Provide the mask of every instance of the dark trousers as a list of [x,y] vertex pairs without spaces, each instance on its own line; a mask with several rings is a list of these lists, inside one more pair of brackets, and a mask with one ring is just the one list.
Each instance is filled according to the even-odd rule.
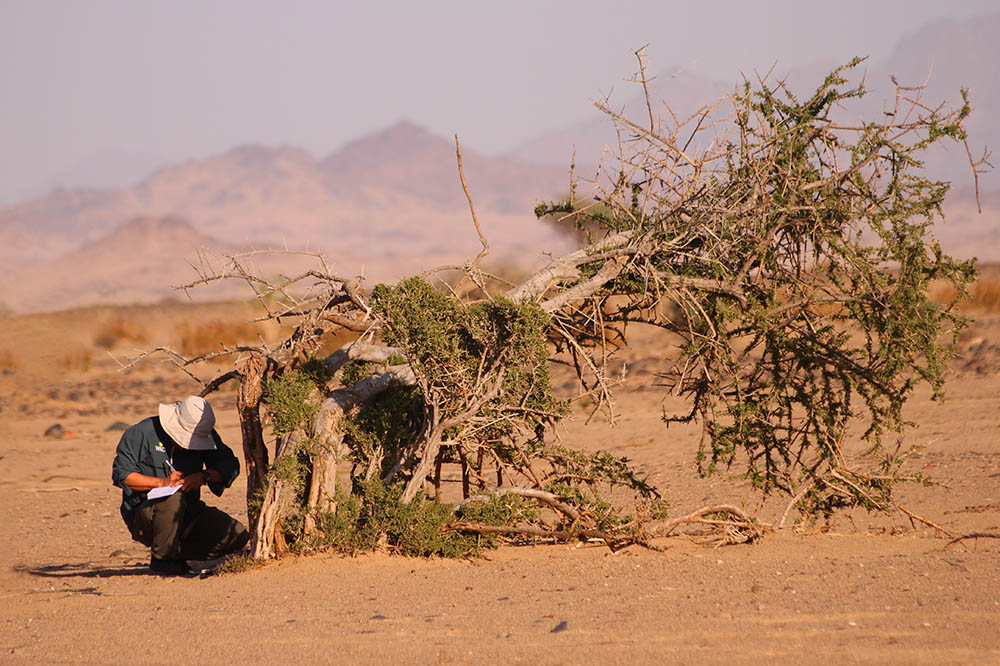
[[185,492],[178,492],[168,497],[146,501],[135,509],[132,520],[128,525],[133,539],[151,548],[152,557],[163,560],[205,560],[214,559],[238,550],[248,543],[250,535],[243,525],[221,510],[206,505],[199,500],[189,501]]

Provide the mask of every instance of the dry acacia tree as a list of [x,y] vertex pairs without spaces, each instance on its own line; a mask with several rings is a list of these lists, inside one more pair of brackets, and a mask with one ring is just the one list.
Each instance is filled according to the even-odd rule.
[[[597,538],[615,544],[640,541],[690,520],[726,527],[732,540],[752,538],[757,526],[734,506],[710,507],[667,521],[658,494],[614,455],[585,453],[555,443],[546,433],[567,413],[570,396],[554,395],[549,364],[562,361],[575,367],[582,393],[615,418],[608,361],[633,325],[656,326],[678,347],[675,359],[659,378],[665,390],[688,399],[691,410],[665,420],[698,421],[705,431],[698,459],[703,473],[734,468],[764,493],[786,493],[792,506],[807,515],[847,506],[891,510],[900,457],[882,445],[906,425],[900,409],[917,384],[927,382],[937,392],[963,321],[953,308],[928,299],[930,281],[948,281],[963,295],[975,266],[946,257],[930,233],[949,185],[921,177],[920,152],[943,139],[964,144],[968,107],[927,106],[918,90],[899,87],[881,115],[870,122],[845,122],[863,89],[844,80],[854,63],[829,75],[809,98],[798,100],[780,83],[746,82],[733,96],[680,119],[647,95],[649,116],[638,122],[599,103],[618,127],[620,151],[597,172],[593,196],[545,204],[535,212],[577,224],[587,238],[580,249],[557,258],[516,285],[506,285],[479,268],[490,246],[461,268],[462,280],[447,285],[433,272],[369,291],[322,267],[279,284],[262,279],[239,257],[193,282],[245,279],[271,319],[296,322],[293,334],[280,344],[224,349],[238,355],[233,371],[206,385],[206,394],[233,376],[240,380],[238,404],[248,471],[248,501],[257,558],[326,543],[353,549],[381,545],[412,553],[466,553],[500,535],[562,539]],[[860,422],[869,454],[850,463],[843,452],[849,426]],[[458,505],[440,502],[442,474],[461,476],[462,499]],[[274,432],[274,455],[265,444],[261,407]],[[317,352],[332,339],[351,339],[327,356]]]

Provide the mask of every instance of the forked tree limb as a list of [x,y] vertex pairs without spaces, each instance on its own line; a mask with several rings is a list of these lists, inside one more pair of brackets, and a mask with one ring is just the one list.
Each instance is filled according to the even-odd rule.
[[747,525],[759,525],[739,507],[729,504],[711,505],[702,507],[682,517],[660,521],[654,521],[645,525],[645,531],[652,536],[665,536],[682,524],[696,522],[706,522],[701,519],[707,515],[719,513],[727,513],[737,517],[741,521]]
[[578,521],[582,515],[577,509],[561,500],[557,495],[543,490],[530,488],[503,487],[490,490],[487,494],[481,494],[469,497],[456,506],[456,511],[467,504],[478,501],[485,501],[496,496],[512,495],[529,498],[536,499],[555,509],[574,522]]
[[373,344],[358,339],[343,346],[325,359],[324,362],[331,372],[337,372],[350,361],[360,361],[383,364],[387,362],[395,356],[404,356],[404,350],[400,348]]
[[795,494],[788,503],[783,513],[777,526],[778,529],[782,529],[786,521],[788,515],[792,509],[816,484],[816,480],[810,480]]
[[312,427],[313,436],[321,443],[333,445],[332,439],[340,435],[340,422],[346,412],[352,408],[369,400],[394,387],[415,385],[416,381],[413,371],[408,365],[390,366],[387,370],[371,375],[351,386],[334,390],[327,393],[314,420]]
[[237,370],[232,370],[221,375],[209,381],[203,388],[199,394],[202,398],[217,390],[228,381],[235,379],[240,380],[240,374]]
[[526,302],[530,300],[540,300],[546,292],[560,282],[575,280],[580,276],[579,266],[594,261],[594,255],[606,251],[620,249],[630,244],[635,236],[635,232],[621,232],[609,236],[587,247],[569,253],[550,262],[516,287],[507,291],[506,296],[516,302]]
[[[439,422],[433,424],[426,436],[421,439],[422,447],[417,453],[417,461],[412,475],[405,485],[404,489],[400,497],[400,503],[409,504],[423,488],[427,478],[441,449],[444,426]],[[408,456],[403,456],[400,460],[405,461]]]
[[608,259],[604,264],[591,278],[578,283],[555,296],[542,302],[540,306],[543,311],[550,314],[559,311],[573,302],[582,300],[591,296],[620,275],[627,263],[623,258]]

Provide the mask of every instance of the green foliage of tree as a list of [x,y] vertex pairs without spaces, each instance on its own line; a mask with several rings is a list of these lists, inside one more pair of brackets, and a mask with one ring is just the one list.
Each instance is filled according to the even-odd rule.
[[263,401],[267,406],[274,425],[274,432],[279,435],[286,435],[296,431],[309,428],[313,419],[319,410],[319,406],[313,397],[316,387],[312,377],[299,370],[291,370],[282,375],[271,377],[264,388]]
[[359,407],[345,418],[342,425],[345,437],[349,443],[354,471],[351,477],[369,482],[377,475],[380,479],[389,473],[388,465],[403,456],[406,448],[419,434],[423,418],[424,402],[420,390],[414,387],[399,387],[384,392]]
[[[863,436],[878,453],[887,434],[899,433],[905,425],[901,407],[919,383],[928,383],[938,395],[964,319],[953,304],[943,306],[928,298],[929,285],[936,280],[948,281],[963,296],[975,273],[974,261],[958,262],[947,256],[930,232],[950,184],[926,179],[920,171],[920,153],[943,138],[964,140],[968,103],[955,110],[917,106],[904,89],[883,122],[844,123],[844,109],[866,92],[862,85],[851,86],[844,75],[860,62],[856,60],[830,74],[810,97],[800,101],[782,84],[744,84],[732,99],[732,132],[719,145],[699,154],[677,142],[681,127],[641,126],[612,113],[633,138],[614,183],[603,194],[601,211],[574,210],[574,217],[597,238],[622,233],[634,250],[626,250],[630,262],[597,293],[608,321],[653,323],[681,337],[680,357],[664,378],[668,389],[690,398],[692,410],[667,421],[701,420],[708,436],[698,458],[705,474],[740,463],[744,475],[763,491],[791,491],[802,483],[824,485],[825,475],[846,465],[842,448],[850,425],[860,418],[867,425]],[[648,315],[665,297],[676,303],[680,311]],[[862,492],[844,484],[844,501],[867,504]],[[579,268],[586,275],[596,275],[608,259],[601,257]],[[538,211],[541,215],[568,210],[566,201]]]
[[553,397],[548,366],[549,351],[546,343],[549,318],[535,303],[517,304],[501,296],[467,306],[437,290],[422,278],[410,278],[395,286],[378,285],[372,293],[372,306],[384,323],[381,335],[386,344],[400,347],[414,370],[420,377],[423,390],[440,408],[443,419],[468,409],[471,399],[488,396],[479,407],[482,417],[494,419],[487,427],[478,427],[475,436],[481,442],[498,442],[519,427],[532,431],[543,422],[557,420],[566,412],[566,403]]
[[477,535],[444,528],[458,517],[490,525],[508,525],[518,521],[534,519],[539,512],[517,497],[493,497],[483,502],[468,505],[457,510],[455,506],[421,497],[410,503],[399,502],[403,489],[399,484],[388,486],[377,480],[365,482],[357,492],[340,495],[335,511],[320,516],[322,537],[319,544],[350,553],[362,552],[382,548],[402,555],[415,556],[468,557],[498,546],[501,540],[493,535]]

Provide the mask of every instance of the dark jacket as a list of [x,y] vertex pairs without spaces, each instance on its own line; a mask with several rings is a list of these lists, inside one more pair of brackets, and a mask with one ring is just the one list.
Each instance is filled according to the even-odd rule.
[[[147,493],[134,491],[125,484],[124,479],[133,472],[157,478],[166,478],[175,469],[185,475],[198,472],[204,469],[214,469],[222,475],[224,483],[208,483],[209,488],[217,497],[238,478],[240,463],[230,448],[223,443],[217,432],[213,430],[212,435],[217,448],[211,451],[187,450],[175,444],[162,428],[158,416],[153,416],[144,420],[126,430],[118,444],[112,470],[112,483],[122,488],[122,499],[121,512],[126,524],[130,523],[133,510],[145,500]],[[204,507],[199,490],[187,492],[188,509],[196,512]]]

